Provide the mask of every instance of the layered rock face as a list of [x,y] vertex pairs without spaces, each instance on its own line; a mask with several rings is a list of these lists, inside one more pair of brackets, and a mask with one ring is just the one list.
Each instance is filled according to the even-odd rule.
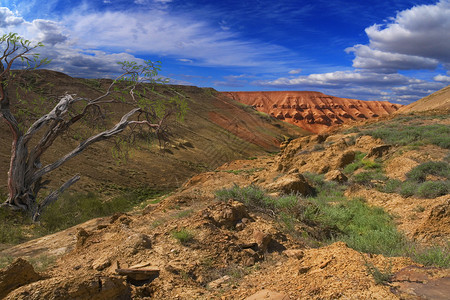
[[368,119],[391,114],[399,109],[403,105],[389,103],[384,101],[366,101],[329,96],[319,92],[305,91],[266,91],[262,92],[223,92],[223,94],[239,102],[252,106],[257,110],[268,114],[281,120],[288,122],[315,133],[319,133],[327,131],[330,127],[351,121]]

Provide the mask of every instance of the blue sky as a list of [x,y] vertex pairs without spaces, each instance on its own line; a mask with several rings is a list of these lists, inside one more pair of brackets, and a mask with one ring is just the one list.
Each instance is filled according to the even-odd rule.
[[125,60],[143,61],[148,59],[162,62],[162,75],[171,79],[172,83],[211,87],[223,91],[272,90],[313,90],[336,96],[366,100],[384,100],[404,104],[414,101],[450,84],[450,0],[433,1],[379,0],[351,1],[337,0],[291,1],[257,0],[192,1],[166,0],[91,0],[87,1],[61,0],[22,0],[0,1],[0,33],[16,32],[28,39],[42,42],[47,46],[39,51],[53,60],[49,68],[78,77],[110,77],[120,71],[115,62]]

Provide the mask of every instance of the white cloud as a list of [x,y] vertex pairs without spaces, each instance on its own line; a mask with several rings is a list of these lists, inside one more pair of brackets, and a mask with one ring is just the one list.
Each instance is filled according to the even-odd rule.
[[437,59],[423,57],[396,53],[392,53],[373,49],[366,45],[355,45],[355,46],[345,49],[346,52],[352,52],[356,55],[353,61],[353,67],[357,68],[375,70],[379,72],[393,73],[399,70],[424,69],[434,69],[438,66],[439,62]]
[[193,63],[193,60],[189,59],[181,58],[183,59],[177,59],[178,61],[186,63]]
[[449,36],[450,28],[450,1],[443,0],[434,5],[426,5],[416,6],[410,9],[399,12],[392,22],[384,26],[376,24],[366,29],[366,32],[370,40],[370,48],[388,52],[434,59],[444,62],[450,62],[450,40]]
[[84,48],[107,48],[116,51],[124,51],[124,47],[128,48],[132,47],[136,52],[151,54],[154,53],[171,56],[181,56],[193,60],[199,64],[211,66],[240,66],[251,67],[271,65],[273,69],[277,67],[272,58],[276,55],[285,55],[288,51],[284,48],[255,41],[241,41],[238,36],[229,32],[220,31],[205,22],[186,15],[173,15],[160,10],[149,10],[138,14],[125,11],[107,12],[102,13],[77,11],[71,15],[64,17],[63,22],[70,28],[72,37],[76,40],[78,45]]
[[287,73],[293,75],[301,73],[301,69],[294,69],[292,70],[291,70]]
[[442,82],[450,82],[450,76],[440,75],[438,75],[433,78],[435,81]]
[[419,82],[419,80],[414,79],[398,74],[380,74],[372,72],[346,71],[338,71],[336,72],[318,74],[312,74],[305,76],[301,76],[294,78],[281,78],[271,81],[256,81],[255,84],[264,86],[285,87],[297,87],[301,88],[302,86],[327,87],[337,87],[339,88],[345,86],[362,84],[366,86],[393,86],[401,84],[405,84],[411,82]]
[[365,71],[339,71],[330,73],[316,74],[312,74],[305,76],[299,76],[295,78],[279,78],[275,80],[267,81],[254,81],[253,84],[259,86],[303,90],[319,90],[329,94],[347,98],[352,98],[368,100],[382,100],[394,102],[410,102],[418,99],[444,87],[442,83],[427,81],[405,76],[397,73],[387,74],[383,74]]
[[24,20],[22,17],[18,17],[14,15],[14,14],[9,8],[5,7],[0,7],[0,28],[4,28],[10,26],[16,26],[24,22]]
[[47,20],[37,19],[33,21],[31,27],[35,27],[34,29],[30,27],[30,31],[34,31],[36,33],[35,38],[36,39],[44,43],[44,44],[48,44],[53,46],[58,43],[62,43],[69,39],[67,35],[63,33],[64,29],[56,22]]

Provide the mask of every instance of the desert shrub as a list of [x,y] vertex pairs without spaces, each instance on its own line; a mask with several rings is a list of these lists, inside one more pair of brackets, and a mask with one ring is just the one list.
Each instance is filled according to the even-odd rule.
[[172,237],[179,241],[182,244],[186,244],[191,241],[192,241],[194,237],[194,233],[187,229],[183,228],[182,229],[173,231],[171,233]]
[[390,261],[386,262],[383,268],[384,269],[381,269],[377,267],[373,264],[368,261],[367,261],[365,257],[363,257],[365,264],[367,272],[372,276],[376,284],[383,284],[387,282],[391,279],[393,275],[392,268],[392,264]]
[[399,194],[404,197],[409,197],[413,196],[416,192],[418,185],[417,183],[408,181],[404,181],[406,182],[403,182],[399,190]]
[[2,225],[0,227],[0,244],[16,244],[24,241],[27,239],[27,235],[23,227],[24,226],[30,225],[29,217],[21,212],[14,212],[6,208],[0,208],[0,221]]
[[325,150],[325,146],[321,144],[317,144],[313,146],[312,151],[316,152],[317,151],[321,151]]
[[64,194],[54,203],[48,206],[41,216],[40,223],[32,225],[29,216],[25,214],[17,212],[12,212],[8,209],[4,209],[0,208],[0,221],[2,225],[0,228],[0,244],[16,244],[27,240],[56,232],[97,217],[111,215],[117,212],[122,212],[129,211],[149,198],[156,197],[165,193],[161,191],[157,191],[147,188],[125,190],[118,192],[118,196],[105,200],[97,194],[91,193]]
[[372,169],[380,169],[382,168],[382,164],[380,162],[376,161],[368,160],[369,159],[365,160],[364,159],[360,161],[362,162],[363,168],[367,170]]
[[420,247],[416,246],[411,248],[412,250],[409,254],[415,261],[424,265],[429,266],[435,266],[443,268],[450,268],[450,245],[449,243],[445,246],[441,246],[437,245],[429,247]]
[[439,124],[426,125],[414,124],[400,124],[400,122],[392,122],[390,123],[386,123],[377,128],[363,131],[363,133],[381,139],[387,143],[400,145],[404,146],[409,145],[415,146],[429,144],[433,144],[446,149],[450,149],[450,126]]
[[386,184],[378,186],[378,190],[382,192],[389,193],[394,193],[398,191],[402,184],[402,181],[397,179],[389,179],[384,183]]
[[424,182],[426,179],[426,175],[431,175],[440,176],[450,180],[450,164],[446,162],[442,161],[430,161],[421,164],[417,166],[407,173],[406,175],[408,179],[418,182]]
[[[280,224],[293,236],[303,236],[295,231],[296,223],[303,222],[311,225],[319,231],[323,230],[322,238],[332,241],[337,240],[345,241],[349,246],[357,250],[372,253],[392,254],[400,252],[399,248],[403,242],[403,236],[396,229],[391,217],[380,208],[372,208],[360,199],[348,200],[344,195],[345,187],[335,182],[324,181],[323,176],[310,173],[303,174],[318,192],[314,197],[303,198],[295,195],[291,195],[280,197],[270,197],[262,190],[255,186],[250,186],[242,188],[236,186],[216,192],[216,198],[224,200],[233,199],[265,212],[279,220]],[[262,205],[258,209],[256,205]]]
[[335,226],[343,233],[338,236],[334,237],[334,239],[346,242],[348,246],[358,251],[369,253],[374,253],[388,255],[395,255],[401,252],[405,239],[403,235],[398,232],[390,215],[380,208],[368,206],[365,202],[360,199],[343,201],[336,205],[321,206],[321,215],[318,217],[320,221],[330,226]]
[[366,155],[367,154],[362,152],[358,151],[355,154],[355,158],[353,162],[344,167],[344,173],[349,174],[351,174],[358,169],[364,166],[364,165],[362,162],[363,159]]
[[435,198],[444,195],[448,194],[450,190],[450,181],[427,181],[425,182],[421,183],[416,192],[416,195],[423,198]]
[[272,197],[266,194],[264,190],[254,185],[250,185],[246,187],[241,188],[235,184],[234,186],[228,189],[223,189],[216,191],[215,195],[218,200],[222,201],[226,201],[230,199],[241,202],[250,208],[260,210],[281,211],[293,209],[295,206],[300,205],[299,198],[295,195],[284,195],[280,197]]
[[246,205],[250,207],[258,207],[265,208],[270,205],[271,199],[266,195],[265,191],[258,187],[254,185],[250,185],[246,187],[241,188],[236,184],[230,188],[226,188],[216,191],[215,194],[216,198],[221,201],[227,201],[231,199],[241,202]]
[[386,177],[381,171],[377,170],[371,170],[369,171],[365,171],[358,173],[353,176],[352,177],[352,181],[358,184],[371,186],[372,185],[372,181],[382,181],[386,180]]
[[189,209],[182,211],[178,213],[177,212],[176,218],[183,218],[187,217],[192,214],[193,210],[192,209]]

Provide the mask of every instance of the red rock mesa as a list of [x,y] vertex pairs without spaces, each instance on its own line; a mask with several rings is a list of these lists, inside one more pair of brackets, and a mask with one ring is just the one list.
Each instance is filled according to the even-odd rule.
[[307,91],[264,91],[260,92],[221,92],[225,95],[232,98],[237,101],[252,106],[257,110],[268,114],[279,119],[296,125],[314,133],[319,133],[327,131],[333,126],[353,121],[374,118],[381,116],[388,115],[398,110],[403,105],[389,103],[384,101],[366,101],[329,96],[319,92]]

